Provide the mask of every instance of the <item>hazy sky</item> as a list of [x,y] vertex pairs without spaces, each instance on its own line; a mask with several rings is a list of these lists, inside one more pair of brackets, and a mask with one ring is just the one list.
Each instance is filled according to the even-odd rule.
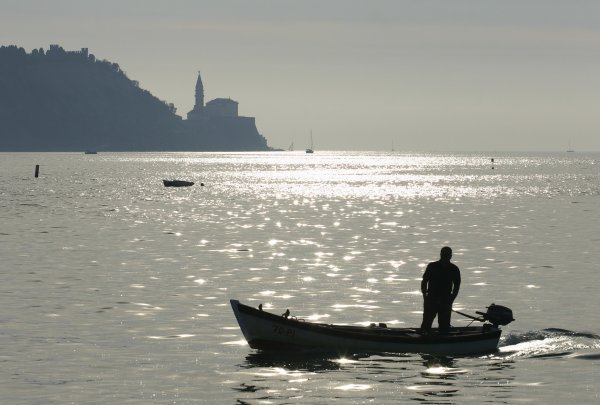
[[159,98],[175,104],[182,117],[192,108],[197,70],[202,72],[206,100],[227,96],[239,102],[240,115],[255,116],[257,127],[273,147],[287,148],[293,140],[298,150],[307,147],[312,129],[316,149],[363,149],[411,151],[488,151],[521,150],[564,151],[570,145],[578,151],[600,151],[600,1],[506,0],[369,0],[295,1],[273,0],[164,0],[0,0],[0,44],[34,49],[56,43],[71,51],[86,46],[96,57],[118,63],[128,76]]

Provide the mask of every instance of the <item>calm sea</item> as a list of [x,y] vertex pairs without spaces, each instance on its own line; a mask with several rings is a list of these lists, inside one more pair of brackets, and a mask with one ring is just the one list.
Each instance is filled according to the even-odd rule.
[[[112,403],[305,404],[490,403],[600,403],[600,154],[427,154],[320,152],[310,155],[300,152],[254,153],[42,153],[0,154],[0,387],[1,403]],[[252,350],[246,345],[229,306],[231,298],[281,314],[288,308],[294,316],[329,323],[385,322],[393,326],[418,326],[421,315],[420,277],[427,263],[436,259],[443,245],[454,248],[454,262],[461,268],[463,283],[455,308],[472,314],[493,302],[511,307],[517,320],[505,328],[498,353],[477,357],[437,357],[415,354],[354,355],[343,358],[288,354],[274,356]],[[164,188],[161,180],[174,178],[198,182],[191,188]],[[467,325],[467,319],[453,314],[453,325]],[[40,164],[40,178],[34,178],[35,164]]]

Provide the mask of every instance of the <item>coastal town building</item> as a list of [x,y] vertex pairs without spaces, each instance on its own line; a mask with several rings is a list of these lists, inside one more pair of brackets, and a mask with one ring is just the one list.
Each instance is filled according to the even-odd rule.
[[204,120],[211,117],[229,117],[250,118],[248,117],[239,117],[238,112],[238,103],[230,98],[216,98],[204,104],[204,86],[199,71],[195,89],[195,103],[194,107],[187,115],[187,119],[190,121],[195,121]]
[[227,145],[231,144],[242,145],[241,149],[254,147],[253,144],[258,139],[266,144],[264,137],[258,133],[256,126],[254,117],[248,117],[240,116],[238,110],[238,102],[229,98],[216,98],[205,103],[204,91],[204,87],[200,73],[199,71],[195,88],[195,103],[193,109],[187,113],[187,120],[184,120],[184,126],[189,133],[202,137],[210,137],[214,145],[219,145],[220,141],[223,147],[214,146],[217,148],[227,149]]

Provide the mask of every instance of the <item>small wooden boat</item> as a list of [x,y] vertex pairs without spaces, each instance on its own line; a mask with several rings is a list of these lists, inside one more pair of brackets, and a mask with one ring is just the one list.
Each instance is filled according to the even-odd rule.
[[163,183],[165,187],[187,187],[192,186],[196,183],[193,182],[180,180],[163,180]]
[[388,328],[384,323],[372,324],[368,327],[313,323],[289,317],[289,310],[281,316],[263,311],[261,305],[258,309],[242,304],[237,300],[230,300],[232,308],[244,336],[251,348],[265,350],[313,349],[344,354],[362,352],[406,352],[448,355],[472,355],[492,352],[497,350],[501,332],[499,326],[512,322],[512,311],[505,307],[492,304],[486,313],[477,312],[482,318],[461,314],[478,321],[490,321],[480,326],[454,327],[449,333],[441,334],[435,329],[425,335],[415,328]]

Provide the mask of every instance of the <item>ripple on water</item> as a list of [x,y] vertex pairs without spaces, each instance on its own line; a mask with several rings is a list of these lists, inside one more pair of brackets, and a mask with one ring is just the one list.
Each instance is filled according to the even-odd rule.
[[178,335],[158,336],[148,336],[149,339],[158,340],[164,340],[181,339],[185,339],[194,337],[197,335],[191,334],[178,334]]
[[[56,175],[33,182],[15,171],[30,161],[32,155],[2,154],[0,183],[3,255],[3,345],[12,351],[2,358],[7,382],[2,393],[24,402],[60,402],[67,395],[71,402],[98,402],[109,393],[115,402],[144,402],[311,403],[338,402],[359,403],[436,402],[440,403],[517,402],[524,398],[539,404],[562,400],[593,404],[598,395],[594,372],[600,349],[597,334],[545,328],[539,324],[585,329],[595,327],[597,278],[593,253],[598,241],[594,219],[600,187],[597,165],[587,165],[585,178],[572,161],[586,166],[586,158],[508,156],[490,173],[487,155],[433,155],[325,153],[307,162],[305,154],[106,154],[97,161],[81,160],[74,155],[47,154],[43,156]],[[456,358],[449,362],[414,356],[353,356],[344,359],[302,356],[267,356],[248,347],[228,305],[229,297],[251,302],[279,315],[288,308],[312,321],[350,324],[380,322],[417,326],[422,314],[420,275],[444,243],[455,247],[455,260],[463,271],[463,287],[458,300],[465,311],[496,300],[520,309],[516,327],[530,326],[541,330],[507,333],[498,353],[480,358]],[[208,180],[206,189],[166,192],[159,180],[182,175]],[[573,316],[573,299],[578,299],[577,316]]]

